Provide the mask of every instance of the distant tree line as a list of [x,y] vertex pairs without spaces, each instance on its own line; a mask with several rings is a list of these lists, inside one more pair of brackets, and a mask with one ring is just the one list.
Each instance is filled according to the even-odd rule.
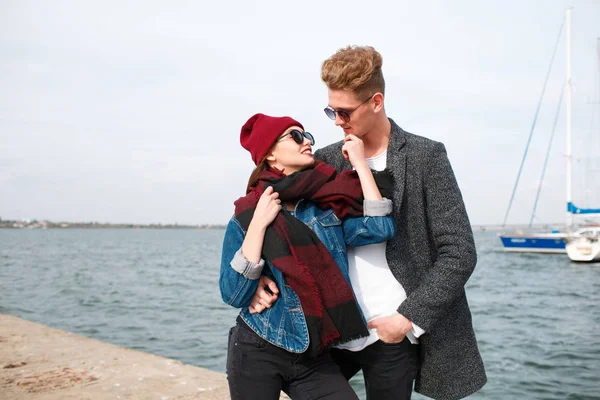
[[150,224],[114,223],[86,222],[72,222],[62,221],[58,222],[45,220],[5,220],[0,217],[0,229],[22,229],[26,228],[31,229],[103,229],[109,228],[114,229],[225,229],[226,226],[221,224],[200,224],[194,225],[173,223],[173,224],[152,223]]

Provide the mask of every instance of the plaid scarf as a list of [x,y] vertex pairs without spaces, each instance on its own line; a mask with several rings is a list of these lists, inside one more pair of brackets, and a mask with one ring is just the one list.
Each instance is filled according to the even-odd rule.
[[[311,229],[288,212],[281,211],[266,231],[262,252],[263,258],[270,260],[272,264],[284,274],[286,280],[298,295],[305,315],[310,338],[309,353],[314,356],[320,354],[325,347],[332,344],[345,342],[369,335],[351,288],[328,250]],[[336,169],[324,163],[318,163],[312,168],[285,176],[280,170],[268,169],[261,174],[256,185],[250,188],[248,194],[235,202],[235,215],[242,225],[247,230],[260,197],[268,186],[273,186],[282,202],[304,199],[310,199],[321,209],[333,209],[336,215],[341,218],[348,216],[361,216],[363,196],[358,176],[354,171],[345,171],[338,173]]]

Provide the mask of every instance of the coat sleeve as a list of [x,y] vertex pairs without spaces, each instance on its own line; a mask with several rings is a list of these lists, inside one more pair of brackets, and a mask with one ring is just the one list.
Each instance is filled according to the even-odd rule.
[[426,331],[430,330],[437,320],[444,315],[455,300],[464,293],[464,286],[474,270],[477,261],[476,250],[471,227],[459,188],[443,144],[437,142],[427,158],[428,162],[424,167],[423,177],[425,214],[428,234],[435,248],[435,257],[433,267],[424,272],[423,277],[418,287],[414,289],[399,307],[397,311]]
[[219,284],[222,298],[225,303],[237,308],[248,307],[258,286],[258,278],[260,278],[265,262],[262,258],[258,264],[248,261],[242,253],[241,249],[245,236],[245,234],[235,217],[230,220],[225,233],[222,251]]

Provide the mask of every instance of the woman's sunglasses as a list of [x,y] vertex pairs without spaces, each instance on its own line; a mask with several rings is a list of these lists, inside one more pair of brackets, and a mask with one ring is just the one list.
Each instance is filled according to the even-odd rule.
[[288,132],[277,139],[277,141],[279,141],[289,135],[291,136],[294,141],[298,144],[302,144],[304,142],[304,138],[308,139],[312,147],[316,143],[312,134],[308,132],[302,132],[296,129],[294,129],[289,132]]

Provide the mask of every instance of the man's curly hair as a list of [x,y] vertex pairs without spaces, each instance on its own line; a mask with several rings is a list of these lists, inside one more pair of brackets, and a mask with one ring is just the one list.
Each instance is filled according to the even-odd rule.
[[330,90],[351,90],[359,97],[365,97],[379,92],[385,95],[385,82],[382,71],[383,60],[381,55],[372,46],[350,46],[340,49],[329,58],[323,62],[321,73],[321,78]]

